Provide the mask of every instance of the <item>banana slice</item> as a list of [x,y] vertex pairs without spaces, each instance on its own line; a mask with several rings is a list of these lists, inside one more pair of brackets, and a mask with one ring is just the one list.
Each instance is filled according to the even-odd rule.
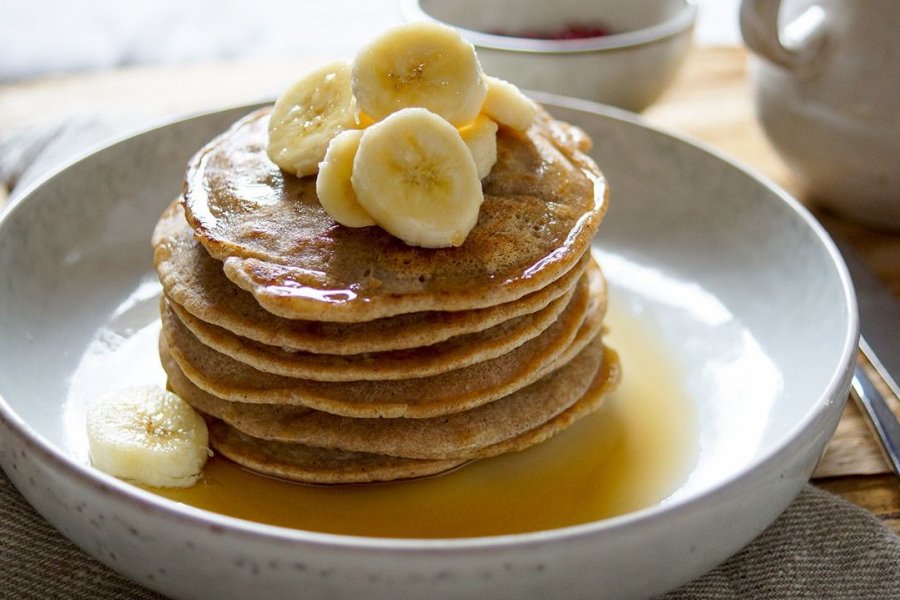
[[482,111],[486,115],[504,125],[519,131],[524,131],[530,126],[536,115],[537,111],[536,105],[515,85],[505,80],[490,76],[486,76],[487,86],[487,92]]
[[356,103],[353,97],[350,84],[351,68],[348,62],[340,61],[325,66],[303,77],[281,95],[275,103],[268,126],[269,140],[267,151],[269,158],[282,169],[300,177],[315,174],[325,155],[330,140],[341,131],[361,127]]
[[361,110],[379,120],[400,109],[410,107],[423,107],[443,117],[455,125],[463,126],[476,118],[484,101],[487,87],[473,46],[452,28],[429,22],[411,22],[391,28],[360,50],[352,63],[352,89]]
[[362,130],[346,130],[337,135],[329,145],[323,161],[319,164],[319,171],[316,182],[316,189],[319,200],[326,212],[337,222],[348,227],[362,227],[375,225],[375,222],[359,203],[351,183],[353,163],[363,132]]
[[486,177],[490,172],[497,159],[497,146],[496,135],[498,128],[497,123],[484,115],[480,115],[470,124],[459,128],[459,133],[471,152],[476,166],[479,179]]
[[90,458],[93,465],[108,474],[137,483],[157,487],[189,487],[197,481],[209,456],[207,427],[202,417],[177,395],[156,386],[124,388],[101,398],[88,409],[87,428]]
[[382,228],[410,245],[435,248],[461,245],[476,223],[483,196],[481,184],[472,155],[456,128],[439,116],[423,108],[406,108],[365,129],[355,157],[351,181],[360,204]]

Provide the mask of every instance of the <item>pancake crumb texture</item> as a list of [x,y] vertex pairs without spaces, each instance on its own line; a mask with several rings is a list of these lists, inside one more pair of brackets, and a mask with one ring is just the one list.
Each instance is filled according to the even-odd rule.
[[[558,121],[512,86],[481,73],[477,60],[443,65],[425,61],[423,77],[453,76],[467,105],[462,108],[412,86],[396,92],[397,107],[369,71],[408,47],[399,41],[417,36],[467,57],[473,50],[454,33],[419,24],[390,32],[351,63],[326,66],[298,82],[273,106],[252,112],[200,149],[187,165],[182,194],[162,214],[153,233],[154,266],[162,286],[159,354],[170,388],[206,419],[212,450],[254,472],[309,484],[358,484],[430,476],[458,468],[471,461],[525,449],[554,436],[600,406],[622,376],[616,353],[603,343],[607,290],[602,270],[591,253],[591,244],[608,207],[608,191],[602,172],[587,154],[591,142],[582,130]],[[378,143],[390,144],[384,156],[399,156],[396,187],[377,180],[378,191],[409,187],[397,197],[375,199],[352,174],[359,156],[371,156]],[[435,111],[442,139],[453,161],[401,129],[383,134],[399,111]],[[443,212],[455,210],[448,192],[462,175],[441,167],[445,159],[476,179],[477,197],[466,196],[466,210],[478,209],[474,225],[444,229]],[[341,139],[343,145],[324,157],[331,139],[358,128]],[[336,90],[331,105],[315,89]],[[436,215],[426,214],[433,193]],[[458,188],[471,191],[471,178]],[[478,118],[478,130],[464,128]]]

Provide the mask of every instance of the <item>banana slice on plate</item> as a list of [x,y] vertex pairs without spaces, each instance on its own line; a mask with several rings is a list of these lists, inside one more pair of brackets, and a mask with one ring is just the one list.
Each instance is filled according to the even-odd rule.
[[484,115],[479,115],[472,123],[458,129],[463,140],[469,148],[475,162],[479,179],[486,177],[490,172],[497,159],[497,144],[496,135],[498,128],[497,123]]
[[391,28],[360,50],[352,63],[352,89],[361,110],[379,120],[400,109],[412,107],[423,107],[443,117],[456,126],[462,126],[471,122],[479,113],[487,91],[487,86],[473,46],[452,28],[429,22],[411,22]]
[[113,476],[140,484],[156,487],[189,487],[201,477],[203,467],[209,456],[207,426],[202,417],[180,397],[157,386],[142,386],[122,389],[103,396],[89,408],[87,416],[87,431],[91,463],[97,468]]
[[353,163],[363,132],[362,130],[346,130],[336,136],[329,144],[324,160],[320,164],[316,184],[317,197],[325,210],[336,222],[349,227],[364,227],[376,224],[371,217],[359,203],[351,182]]
[[351,89],[351,68],[348,62],[340,61],[325,66],[303,77],[281,95],[275,103],[268,126],[269,140],[267,151],[269,158],[282,169],[300,177],[315,174],[332,138],[343,130],[360,128],[362,124]]
[[359,203],[378,225],[409,245],[436,248],[461,245],[477,221],[483,197],[482,188],[473,156],[457,129],[441,117],[423,108],[405,108],[364,130],[354,161],[351,180]]
[[505,80],[490,76],[486,76],[487,86],[487,92],[482,109],[484,114],[502,124],[518,131],[524,131],[532,124],[537,112],[537,108],[533,101],[526,96],[517,86]]

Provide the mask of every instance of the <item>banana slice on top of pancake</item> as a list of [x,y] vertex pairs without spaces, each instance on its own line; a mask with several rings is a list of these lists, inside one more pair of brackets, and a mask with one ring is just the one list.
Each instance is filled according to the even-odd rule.
[[438,115],[424,108],[405,108],[364,130],[354,161],[351,178],[352,186],[361,205],[383,229],[410,245],[432,248],[460,246],[475,225],[484,196],[476,165],[471,152],[455,127]]
[[363,124],[351,88],[351,67],[347,61],[339,61],[322,67],[300,79],[281,95],[275,103],[268,125],[269,137],[267,152],[270,159],[282,169],[299,177],[315,174],[332,138],[344,130],[360,128]]
[[487,85],[473,46],[452,28],[429,22],[411,22],[391,28],[360,49],[353,61],[352,72],[352,89],[362,111],[376,119],[380,119],[403,108],[422,107],[434,112],[456,126],[463,126],[473,121],[480,111],[487,92]]
[[500,123],[518,131],[525,131],[535,119],[537,112],[537,106],[515,85],[505,80],[490,76],[486,76],[487,84],[486,98],[482,107],[482,112],[489,117]]
[[339,223],[348,227],[362,227],[375,225],[375,221],[360,204],[351,182],[351,177],[354,159],[363,134],[363,130],[346,130],[337,135],[329,144],[324,158],[319,167],[319,171],[316,181],[316,192],[321,205],[332,218]]
[[482,114],[467,126],[459,128],[460,135],[468,147],[475,162],[479,179],[484,179],[490,172],[497,159],[497,137],[498,123]]

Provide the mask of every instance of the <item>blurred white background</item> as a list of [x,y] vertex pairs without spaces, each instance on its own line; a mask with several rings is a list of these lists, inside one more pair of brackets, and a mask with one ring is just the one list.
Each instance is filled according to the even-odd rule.
[[[311,51],[319,55],[349,56],[358,45],[385,27],[402,21],[402,0],[141,0],[118,2],[103,0],[3,0],[0,24],[0,83],[47,74],[112,68],[142,64],[179,64],[216,60],[298,56]],[[699,44],[727,45],[740,43],[737,21],[738,0],[697,0],[699,15],[695,38]]]

